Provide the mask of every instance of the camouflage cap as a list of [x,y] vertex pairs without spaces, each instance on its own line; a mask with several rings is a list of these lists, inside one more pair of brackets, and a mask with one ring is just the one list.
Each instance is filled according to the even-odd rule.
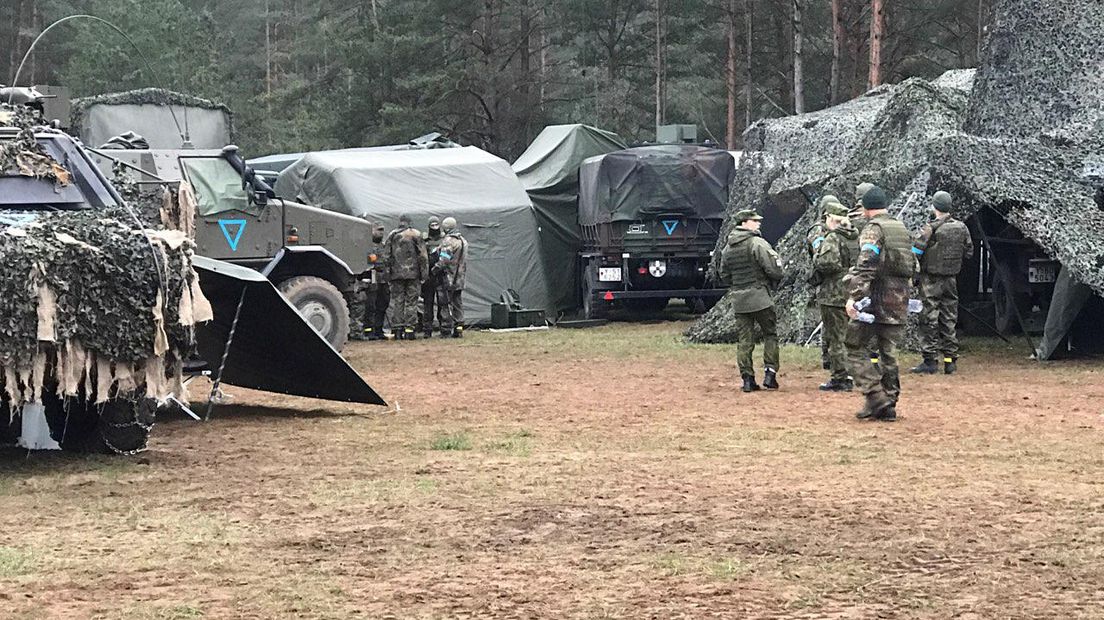
[[937,191],[932,198],[932,205],[940,211],[945,213],[949,211],[953,203],[953,198],[948,192],[942,191]]
[[764,218],[752,209],[745,209],[737,212],[734,217],[734,220],[738,225],[750,220],[760,221]]
[[381,222],[376,222],[373,227],[373,231],[375,232],[382,233],[386,231],[384,224]]
[[839,199],[834,195],[830,194],[826,194],[820,198],[817,204],[817,208],[824,210],[828,204],[833,203],[839,203]]
[[446,217],[442,223],[442,229],[446,232],[452,232],[457,227],[457,222],[454,218],[450,217]]
[[841,218],[847,218],[850,212],[850,210],[845,206],[837,201],[828,203],[824,208],[826,214],[829,215]]
[[430,216],[428,220],[428,225],[430,228],[439,227],[440,225],[440,219],[436,216]]
[[883,189],[873,185],[863,196],[861,201],[864,208],[871,211],[885,209],[889,201]]

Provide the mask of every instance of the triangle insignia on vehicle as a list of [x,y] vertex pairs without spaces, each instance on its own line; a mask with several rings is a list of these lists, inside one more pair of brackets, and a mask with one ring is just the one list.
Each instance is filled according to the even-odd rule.
[[231,251],[236,252],[240,241],[242,237],[248,221],[243,219],[227,220],[219,219],[218,223]]
[[664,227],[668,236],[673,234],[677,228],[680,222],[679,220],[664,220],[661,222]]

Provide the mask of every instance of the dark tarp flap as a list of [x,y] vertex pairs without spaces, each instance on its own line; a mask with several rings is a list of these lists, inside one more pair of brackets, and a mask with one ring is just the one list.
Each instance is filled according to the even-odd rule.
[[1069,270],[1064,265],[1060,270],[1051,300],[1045,325],[1043,338],[1038,348],[1038,358],[1042,360],[1050,360],[1058,355],[1060,346],[1065,342],[1079,316],[1093,295],[1091,288],[1076,281]]
[[302,317],[264,276],[250,269],[197,255],[193,260],[203,293],[211,301],[215,319],[196,330],[199,355],[214,369],[218,368],[243,289],[245,298],[233,341],[222,376],[222,381],[235,386],[289,395],[374,405],[387,404],[364,380]]
[[617,134],[585,125],[577,124],[547,126],[512,167],[533,203],[540,232],[540,257],[547,275],[551,308],[558,311],[571,311],[578,305],[576,260],[581,244],[581,236],[578,224],[579,168],[586,159],[627,148],[625,144]]
[[585,226],[620,221],[632,221],[667,214],[677,214],[706,219],[721,219],[727,206],[729,189],[735,172],[734,157],[726,151],[697,146],[662,145],[629,149],[586,160],[580,172],[579,223]]

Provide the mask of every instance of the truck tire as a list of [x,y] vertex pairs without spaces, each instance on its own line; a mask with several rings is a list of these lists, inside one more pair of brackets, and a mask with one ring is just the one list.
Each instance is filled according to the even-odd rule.
[[582,306],[584,319],[589,320],[594,320],[605,319],[608,315],[608,307],[607,303],[596,298],[596,292],[591,286],[588,281],[584,286],[584,293]]
[[64,450],[73,452],[115,454],[133,454],[145,449],[156,418],[156,400],[140,395],[124,398],[114,398],[101,405],[94,405],[79,397],[63,399],[50,395],[43,399],[52,434]]
[[350,325],[350,320],[348,307],[342,294],[334,285],[324,279],[312,276],[299,276],[280,282],[278,287],[281,292],[315,330],[327,340],[336,351],[340,352],[348,341]]

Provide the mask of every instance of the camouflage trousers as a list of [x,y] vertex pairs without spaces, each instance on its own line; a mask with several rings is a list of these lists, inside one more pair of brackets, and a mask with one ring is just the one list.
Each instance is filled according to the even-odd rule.
[[393,332],[397,330],[406,329],[412,330],[417,327],[418,319],[418,304],[420,288],[420,281],[411,279],[402,279],[389,281],[390,293],[389,317]]
[[[855,387],[866,396],[883,394],[890,400],[896,402],[900,395],[899,369],[896,354],[897,344],[905,331],[903,325],[869,324],[852,320],[847,329],[846,345]],[[872,350],[878,355],[878,364],[873,363],[870,354]]]
[[457,327],[463,327],[464,321],[464,317],[462,299],[463,290],[451,290],[445,286],[439,285],[436,292],[439,311],[441,313],[440,324],[440,329],[443,334],[453,331]]
[[763,359],[765,367],[777,371],[780,363],[780,357],[777,333],[777,319],[774,306],[755,312],[734,314],[738,340],[737,351],[737,362],[741,376],[754,376],[753,354],[756,342],[756,325],[761,332],[763,341]]
[[830,367],[832,379],[840,381],[846,380],[850,374],[846,341],[848,326],[850,320],[843,307],[831,306],[821,304],[820,308],[822,323],[822,342],[827,350],[827,358]]
[[420,328],[424,333],[429,334],[433,331],[434,319],[435,313],[437,322],[443,331],[446,323],[447,313],[447,306],[440,303],[439,298],[439,287],[434,281],[434,277],[422,284],[421,292],[422,300],[422,311]]
[[358,281],[351,293],[347,293],[345,296],[349,314],[349,338],[353,340],[365,340],[364,325],[363,321],[365,301],[365,285]]
[[924,274],[920,280],[920,291],[923,304],[923,309],[920,315],[921,352],[925,360],[938,360],[941,356],[953,359],[958,357],[959,348],[956,331],[958,318],[958,308],[959,300],[956,277]]
[[385,284],[368,284],[364,293],[364,312],[362,320],[365,335],[378,337],[384,333],[384,324],[390,301],[390,293],[389,286]]

